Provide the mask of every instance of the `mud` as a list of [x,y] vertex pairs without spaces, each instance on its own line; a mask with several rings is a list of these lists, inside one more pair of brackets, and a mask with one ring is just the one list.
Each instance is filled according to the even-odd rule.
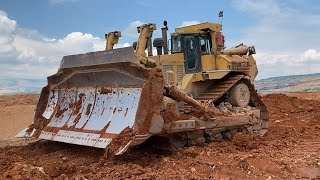
[[[174,121],[179,119],[180,115],[177,112],[177,108],[175,104],[173,103],[169,103],[165,105],[167,106],[166,107],[165,110],[160,112],[160,113],[163,118],[165,123],[168,124]],[[186,116],[188,117],[186,119],[190,118],[190,116]]]
[[112,159],[120,148],[123,148],[131,139],[132,141],[133,136],[134,136],[133,132],[131,128],[127,127],[119,134],[114,138],[112,140],[108,146],[105,153],[105,158],[110,159]]
[[55,115],[56,118],[58,118],[62,116],[64,112],[68,110],[68,108],[63,108],[62,110],[60,106],[59,106],[57,111]]
[[144,72],[146,79],[147,77],[146,82],[143,87],[143,89],[141,93],[141,97],[138,108],[136,117],[137,121],[134,128],[134,133],[143,134],[148,134],[152,119],[155,115],[159,115],[162,104],[163,98],[163,90],[164,82],[161,70],[157,69],[148,69],[144,71]]
[[102,87],[100,91],[101,94],[107,94],[112,93],[112,88],[108,87]]
[[50,176],[45,173],[43,168],[41,167],[36,167],[29,165],[17,163],[15,163],[12,168],[7,171],[3,176],[4,178],[11,179],[23,179],[26,177],[30,177],[36,179],[40,179],[49,180],[50,178]]
[[81,118],[81,114],[78,114],[75,119],[74,122],[74,127],[75,127],[77,123],[78,123]]
[[196,113],[193,114],[197,117],[204,117],[208,119],[210,119],[210,117],[215,117],[213,116],[221,115],[216,109],[215,107],[210,107],[206,105],[202,104],[196,100],[188,96],[185,92],[178,90],[176,86],[170,86],[166,87],[166,96],[167,96],[177,101],[183,101],[190,105],[191,105],[196,108],[195,109]]
[[[189,147],[175,153],[170,153],[152,148],[148,141],[124,155],[108,159],[104,158],[104,150],[100,149],[55,142],[43,141],[31,142],[15,140],[6,140],[8,146],[0,148],[0,179],[127,179],[269,179],[320,179],[320,101],[312,100],[306,100],[281,94],[264,95],[262,98],[268,108],[271,116],[269,129],[264,137],[255,137],[237,133],[232,141],[215,142],[197,147]],[[7,120],[14,121],[13,116],[8,116]],[[24,108],[16,103],[15,108]],[[32,110],[28,112],[23,114],[32,114]],[[7,113],[1,112],[3,118]],[[320,93],[315,95],[320,98]]]
[[75,104],[75,112],[74,110],[73,115],[77,115],[79,112],[82,106],[83,97],[86,95],[84,93],[80,93],[79,95],[79,99],[78,100]]
[[86,112],[85,115],[89,115],[91,111],[92,104],[90,104],[92,103],[88,104],[86,108]]

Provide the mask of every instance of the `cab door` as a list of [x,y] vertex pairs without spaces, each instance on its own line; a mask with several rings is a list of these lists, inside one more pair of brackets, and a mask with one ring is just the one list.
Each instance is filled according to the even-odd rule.
[[191,73],[195,73],[200,72],[202,71],[201,58],[200,50],[199,35],[184,35],[183,40],[183,44],[184,58],[185,72],[186,74]]

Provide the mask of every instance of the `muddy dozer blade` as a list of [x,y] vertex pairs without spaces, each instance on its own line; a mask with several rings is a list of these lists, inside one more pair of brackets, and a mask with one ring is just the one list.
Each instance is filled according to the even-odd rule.
[[[58,73],[48,77],[48,85],[42,89],[41,95],[36,110],[33,124],[18,134],[17,137],[29,137],[33,136],[43,139],[102,148],[106,147],[114,137],[127,127],[131,128],[135,131],[136,137],[130,144],[135,145],[145,141],[150,135],[145,127],[153,116],[153,114],[159,111],[161,104],[160,100],[155,100],[153,96],[160,96],[161,100],[162,92],[152,85],[156,82],[161,85],[163,78],[158,75],[156,79],[152,74],[153,70],[149,70],[136,64],[137,60],[132,48],[124,48],[112,50],[63,57]],[[147,106],[154,106],[153,110],[149,110]],[[152,96],[150,96],[150,90],[154,91]]]

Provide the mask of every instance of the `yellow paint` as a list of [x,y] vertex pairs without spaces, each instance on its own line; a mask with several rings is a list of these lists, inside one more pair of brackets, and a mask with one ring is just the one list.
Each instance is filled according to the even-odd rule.
[[205,30],[209,30],[213,31],[218,32],[222,30],[222,25],[217,23],[213,23],[205,22],[207,23],[203,23],[189,26],[178,28],[175,29],[175,32],[178,33],[186,33],[198,31]]
[[161,65],[166,64],[173,64],[178,63],[183,64],[184,62],[184,57],[183,53],[178,53],[174,54],[169,54],[158,56],[153,56],[147,57],[156,61],[157,67],[161,67]]
[[202,55],[201,57],[202,71],[207,71],[216,69],[215,64],[215,59],[213,55]]
[[[212,47],[211,54],[201,55],[201,59],[202,71],[192,74],[185,74],[184,63],[184,54],[182,53],[169,54],[157,56],[151,56],[147,58],[156,61],[157,68],[161,68],[163,72],[164,77],[167,83],[174,83],[181,89],[193,95],[199,94],[205,88],[209,87],[214,81],[222,78],[231,72],[238,72],[243,73],[250,76],[252,81],[256,77],[257,71],[256,62],[252,55],[248,56],[242,54],[240,55],[223,55],[220,51],[222,50],[217,50],[216,39],[216,32],[220,32],[222,28],[221,24],[215,23],[204,23],[195,25],[177,28],[173,34],[205,34],[211,36]],[[145,28],[145,33],[142,28],[141,31],[139,41],[143,42],[145,43],[147,39],[142,37],[150,37],[152,30],[147,31]],[[145,47],[138,49],[138,54],[144,53]],[[138,45],[139,48],[139,42]]]
[[250,71],[248,75],[249,75],[251,80],[254,80],[256,77],[258,73],[258,71],[257,67],[256,62],[252,55],[248,56],[244,56],[244,58],[246,58],[250,63]]
[[113,46],[118,43],[119,37],[121,37],[121,32],[119,31],[112,31],[114,32],[110,32],[106,34],[105,33],[106,44],[106,48],[104,49],[109,50],[113,49]]
[[139,37],[136,49],[136,55],[138,59],[140,62],[141,63],[146,65],[148,63],[145,50],[147,46],[148,39],[152,37],[153,31],[156,30],[156,25],[151,23],[147,24],[144,24],[138,27]]
[[216,62],[216,66],[217,66],[216,70],[230,70],[231,68],[231,61],[228,59],[222,56],[218,56]]
[[175,29],[175,33],[178,34],[183,34],[192,33],[197,34],[195,33],[203,34],[207,34],[211,36],[212,47],[211,52],[212,50],[212,54],[218,54],[218,51],[216,41],[216,32],[220,32],[222,29],[222,25],[217,23],[213,23],[205,22],[207,23],[203,23],[189,26],[178,28]]

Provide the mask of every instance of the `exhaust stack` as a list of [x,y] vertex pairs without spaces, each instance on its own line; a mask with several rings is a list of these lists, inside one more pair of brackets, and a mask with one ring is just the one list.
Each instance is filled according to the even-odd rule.
[[163,45],[164,50],[164,54],[168,54],[168,46],[167,33],[168,29],[167,25],[167,21],[164,21],[163,23],[164,27],[162,29],[161,27],[162,32],[162,36],[164,43],[164,47]]

